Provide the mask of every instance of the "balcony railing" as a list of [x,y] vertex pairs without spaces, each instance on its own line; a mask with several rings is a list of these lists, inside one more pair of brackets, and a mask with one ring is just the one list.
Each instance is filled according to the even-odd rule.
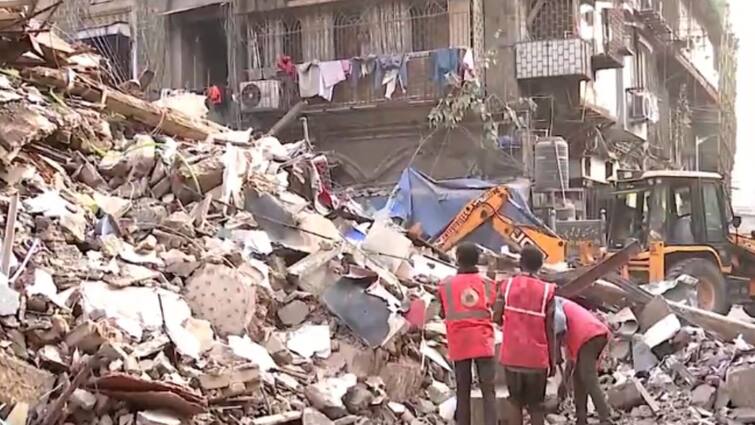
[[516,44],[516,75],[518,79],[523,80],[539,78],[568,77],[575,77],[585,80],[591,79],[593,48],[591,42],[578,38],[569,38],[567,39],[542,40],[524,42]]
[[[469,12],[450,12],[446,1],[436,2],[392,1],[378,4],[369,8],[357,8],[351,11],[341,9],[313,8],[304,9],[296,14],[249,15],[245,40],[244,81],[279,79],[284,80],[288,77],[276,67],[279,57],[288,56],[297,64],[316,61],[348,60],[355,57],[365,57],[404,53],[407,57],[407,93],[397,89],[389,101],[434,101],[440,94],[439,85],[432,80],[433,68],[430,51],[457,46],[471,46]],[[337,85],[331,102],[312,100],[314,104],[329,104],[334,107],[368,105],[387,101],[384,87],[376,87],[373,72],[354,81],[347,80]],[[291,81],[283,84],[283,103],[298,101],[298,85]],[[360,73],[362,69],[351,69]]]

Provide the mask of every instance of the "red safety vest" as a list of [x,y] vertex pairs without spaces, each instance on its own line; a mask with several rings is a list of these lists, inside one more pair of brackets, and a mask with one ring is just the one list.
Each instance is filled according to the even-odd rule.
[[603,323],[589,311],[571,300],[563,299],[563,308],[567,323],[565,342],[567,355],[570,360],[576,361],[579,351],[584,344],[593,338],[604,335],[608,336],[610,332],[607,326]]
[[466,273],[445,279],[439,286],[439,295],[444,309],[448,343],[448,356],[450,360],[457,361],[475,358],[494,356],[494,331],[490,310],[495,299],[495,284],[490,280],[476,273]]
[[548,340],[546,329],[546,309],[554,296],[555,286],[541,281],[535,277],[525,276],[518,276],[506,281],[501,289],[504,293],[505,303],[503,318],[503,340],[501,345],[499,361],[505,366],[538,369],[548,369],[550,365]]

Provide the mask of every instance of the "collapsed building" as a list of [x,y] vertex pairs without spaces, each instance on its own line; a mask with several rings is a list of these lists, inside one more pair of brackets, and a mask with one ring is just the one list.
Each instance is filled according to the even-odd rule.
[[[10,424],[40,423],[153,424],[203,423],[282,424],[449,423],[454,407],[452,370],[445,356],[445,331],[434,301],[434,285],[456,270],[446,253],[332,189],[344,155],[324,154],[312,113],[306,134],[272,134],[283,111],[258,111],[257,136],[250,130],[233,131],[203,118],[203,96],[173,92],[153,102],[142,77],[143,53],[131,51],[132,62],[102,61],[103,42],[117,43],[128,26],[90,28],[77,36],[84,43],[70,43],[29,18],[25,1],[0,9],[3,70],[0,76],[0,145],[3,151],[0,198],[3,233],[0,288],[0,418]],[[595,308],[616,331],[603,376],[612,406],[622,411],[622,423],[752,423],[755,326],[746,318],[726,317],[658,296],[674,281],[637,286],[616,273],[636,252],[637,244],[632,244],[586,268],[555,264],[544,270],[545,278],[559,284],[559,293]],[[486,181],[438,182],[422,161],[412,161],[416,168],[384,174],[385,182],[401,177],[397,204],[407,213],[422,214],[432,207],[412,200],[413,187],[444,188],[444,199],[454,199],[457,210],[494,185]],[[516,273],[516,254],[486,252],[487,273],[501,277]],[[526,131],[540,109],[535,99],[518,105],[509,125]],[[568,423],[570,409],[558,397],[553,380],[549,392],[550,424]],[[196,4],[146,13],[114,5],[158,21],[192,11]],[[537,221],[525,201],[517,204],[522,220]],[[163,83],[166,73],[155,69],[153,87],[180,87]],[[201,39],[197,24],[209,10],[194,11],[195,40]],[[396,99],[380,100],[380,108],[390,108],[402,95],[398,78]],[[448,223],[423,220],[427,231],[438,231]],[[500,381],[501,412],[505,411],[505,383]],[[361,29],[342,40],[363,40]],[[478,77],[489,78],[491,68],[480,67]],[[105,10],[110,2],[94,3],[91,10]],[[303,109],[329,106],[311,101]],[[446,221],[456,212],[446,203]],[[217,71],[200,72],[213,80]],[[412,156],[426,155],[414,146]]]
[[[677,0],[544,1],[532,0],[404,0],[372,2],[184,1],[145,2],[133,0],[94,2],[71,0],[61,5],[52,19],[75,39],[86,41],[117,63],[123,77],[137,77],[147,66],[157,72],[155,87],[201,91],[212,84],[228,84],[238,97],[231,121],[266,128],[305,96],[310,102],[301,111],[308,119],[307,135],[317,149],[330,152],[337,165],[333,173],[337,185],[359,189],[391,188],[408,164],[439,180],[473,175],[489,179],[536,178],[536,141],[563,138],[567,148],[554,155],[565,155],[567,181],[549,182],[535,192],[535,206],[582,218],[598,218],[600,192],[622,170],[682,169],[718,172],[729,182],[734,159],[736,41],[727,22],[725,2]],[[450,70],[459,74],[458,85],[470,77],[481,81],[481,103],[497,134],[492,144],[479,143],[487,134],[476,114],[470,113],[455,128],[429,129],[426,121],[434,106],[456,87],[441,76]],[[344,72],[334,71],[332,88],[325,97],[303,91],[296,66],[315,62],[326,64],[341,60]],[[286,135],[294,140],[303,137],[303,129],[294,125]],[[384,61],[391,55],[398,61],[395,67]]]

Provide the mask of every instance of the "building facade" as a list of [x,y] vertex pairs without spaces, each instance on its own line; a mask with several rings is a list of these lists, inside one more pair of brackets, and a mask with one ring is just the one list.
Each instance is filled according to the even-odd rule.
[[[136,77],[146,66],[156,71],[160,87],[201,91],[210,84],[228,84],[237,96],[239,108],[235,117],[240,124],[266,129],[302,98],[305,89],[296,65],[313,64],[323,70],[339,61],[344,66],[327,96],[308,98],[306,135],[318,149],[332,154],[334,179],[343,186],[370,187],[390,186],[409,164],[438,179],[475,175],[494,179],[533,176],[535,140],[546,137],[562,137],[569,146],[569,180],[559,195],[570,200],[581,216],[595,216],[599,203],[590,201],[620,169],[679,169],[717,171],[729,179],[733,165],[736,122],[734,115],[736,45],[718,0],[238,0],[220,2],[209,0],[70,0],[52,18],[63,30],[123,63],[121,73]],[[433,129],[428,126],[428,115],[439,102],[457,96],[463,99],[447,107],[454,110],[468,100],[460,86],[467,77],[480,82],[483,94],[458,125]],[[483,119],[494,123],[499,135],[493,143],[485,143]],[[130,48],[126,56],[113,46],[113,34],[127,38]],[[292,124],[283,139],[305,137],[304,127]],[[459,75],[451,85],[444,78],[449,67]]]

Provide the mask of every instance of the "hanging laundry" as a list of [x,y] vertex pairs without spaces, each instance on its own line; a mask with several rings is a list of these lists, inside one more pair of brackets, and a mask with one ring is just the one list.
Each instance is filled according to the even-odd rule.
[[293,59],[289,56],[285,55],[280,57],[279,57],[276,64],[279,71],[284,73],[294,79],[296,79],[297,73],[296,69],[296,65],[294,64]]
[[386,87],[385,97],[390,100],[397,86],[401,88],[404,93],[406,93],[408,76],[407,69],[407,59],[406,55],[384,55],[377,58],[375,74],[375,87],[379,89],[382,85]]
[[356,57],[351,59],[350,61],[352,72],[350,78],[352,85],[356,86],[359,80],[375,72],[376,63],[377,57],[373,55],[365,57]]
[[336,85],[346,79],[341,61],[330,61],[328,62],[310,62],[303,64],[297,66],[297,70],[299,82],[300,97],[305,98],[309,98],[319,96],[326,100],[331,101],[333,94],[333,90]]
[[300,98],[309,98],[317,96],[320,92],[320,88],[322,81],[321,71],[318,63],[309,62],[302,64],[296,66],[297,70],[300,94]]
[[348,79],[351,77],[352,73],[352,64],[350,60],[340,60],[341,63],[345,77]]
[[432,52],[431,57],[433,69],[432,80],[434,81],[442,87],[447,86],[450,82],[448,76],[454,74],[459,75],[460,61],[461,50],[457,48],[444,48]]
[[[320,64],[321,72],[323,79],[324,86],[332,91],[333,87],[346,79],[343,66],[340,60],[335,61],[321,62]],[[332,98],[332,92],[331,95]]]

